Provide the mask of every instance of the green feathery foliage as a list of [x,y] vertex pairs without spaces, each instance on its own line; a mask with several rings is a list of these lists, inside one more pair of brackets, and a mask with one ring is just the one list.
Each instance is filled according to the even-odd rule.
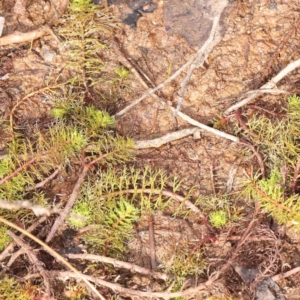
[[286,116],[275,120],[269,119],[265,116],[256,115],[251,118],[248,123],[249,128],[257,134],[257,138],[252,138],[253,142],[258,144],[261,152],[266,158],[266,164],[269,171],[269,176],[265,179],[261,179],[257,176],[248,180],[245,184],[244,194],[250,199],[258,199],[264,211],[268,213],[277,220],[278,224],[290,224],[296,229],[300,229],[300,201],[298,193],[299,189],[298,185],[300,161],[300,149],[299,145],[300,127],[300,98],[296,96],[288,98],[288,106],[286,110]]
[[9,243],[13,240],[12,239],[7,233],[7,227],[3,225],[1,225],[0,228],[0,251],[4,250],[4,249],[7,245]]
[[245,183],[245,187],[244,192],[248,199],[258,199],[263,210],[267,213],[274,217],[279,224],[285,224],[292,225],[294,229],[300,229],[300,196],[297,194],[292,194],[289,196],[285,194],[285,188],[284,188],[282,176],[278,170],[273,170],[267,179],[262,180],[252,179]]
[[101,50],[106,47],[101,41],[102,39],[103,32],[111,30],[116,27],[116,23],[101,6],[92,4],[90,0],[71,0],[70,3],[67,14],[61,20],[55,30],[58,35],[62,38],[64,47],[67,57],[67,68],[71,69],[76,79],[75,82],[87,89],[91,85],[95,84],[99,75],[103,68],[103,63],[101,57]]
[[196,200],[195,204],[200,207],[203,212],[209,215],[209,220],[214,227],[219,228],[229,225],[241,219],[243,215],[243,207],[235,203],[230,195],[222,194],[218,194],[207,196],[201,196]]
[[30,300],[32,299],[34,295],[32,295],[26,287],[21,286],[14,278],[10,278],[6,276],[0,279],[0,299],[11,300]]
[[[162,170],[154,171],[148,168],[142,169],[126,168],[121,169],[114,168],[104,169],[100,168],[98,172],[90,176],[88,181],[83,186],[77,202],[72,211],[72,215],[68,220],[72,226],[82,227],[86,226],[86,230],[82,238],[92,251],[101,252],[107,252],[112,256],[122,256],[122,253],[126,252],[126,243],[133,235],[134,225],[140,217],[153,213],[157,210],[164,211],[172,202],[170,197],[160,193],[167,188],[167,182],[173,182]],[[175,192],[180,187],[178,182],[175,178],[172,191]]]
[[288,106],[286,110],[286,116],[275,119],[274,118],[270,119],[263,115],[254,114],[248,122],[248,125],[251,131],[255,132],[258,136],[257,138],[251,137],[252,141],[259,146],[260,151],[268,158],[267,165],[271,171],[275,168],[280,169],[284,166],[295,167],[299,157],[300,151],[299,145],[300,123],[300,98],[296,96],[288,98]]

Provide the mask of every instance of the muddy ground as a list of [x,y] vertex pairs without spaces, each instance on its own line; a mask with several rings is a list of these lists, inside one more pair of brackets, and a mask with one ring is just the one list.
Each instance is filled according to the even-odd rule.
[[[124,65],[124,58],[129,62],[149,88],[157,86],[187,62],[203,45],[209,36],[214,17],[220,7],[225,6],[221,19],[218,33],[220,40],[215,46],[201,67],[195,69],[186,87],[180,110],[195,120],[211,128],[239,98],[245,92],[258,89],[289,63],[298,59],[300,53],[299,16],[299,0],[204,1],[115,0],[109,2],[107,13],[120,22],[114,21],[114,36],[107,36],[107,47],[100,53],[105,64],[105,71],[98,72],[102,79],[92,90],[102,96],[96,105],[106,108],[110,114],[116,114],[144,93],[147,89],[133,71],[118,87],[105,80],[114,73],[115,68]],[[182,179],[187,191],[192,186],[197,186],[194,196],[240,192],[240,183],[245,180],[245,170],[260,168],[253,153],[244,146],[201,129],[195,134],[159,147],[138,150],[134,165],[140,167],[162,168],[170,175]],[[46,35],[31,42],[0,46],[0,113],[2,118],[6,118],[12,114],[12,107],[28,94],[34,93],[19,104],[13,113],[17,126],[28,126],[48,121],[48,113],[53,104],[47,91],[39,92],[54,78],[68,78],[68,72],[63,69],[64,63],[60,48],[52,35]],[[208,255],[212,273],[220,267],[219,262],[227,260],[236,245],[236,240],[243,229],[241,223],[233,229],[233,234],[219,230],[206,234],[195,214],[187,220],[173,218],[158,213],[154,218],[155,244],[158,264],[167,265],[175,247],[185,247],[188,243],[196,244],[210,234],[214,236],[201,246]],[[123,115],[118,116],[117,132],[136,141],[154,139],[178,130],[193,127],[157,100],[149,96]],[[248,299],[255,298],[250,283],[237,271],[238,267],[257,269],[272,252],[273,243],[266,241],[241,249],[239,257],[223,277],[205,291],[196,295],[193,299],[206,299],[211,295],[217,297],[212,299]],[[55,26],[52,16],[56,14],[51,5],[52,1],[35,0],[29,1],[13,1],[3,0],[0,4],[0,14],[6,18],[2,37],[17,31],[27,32],[45,25]],[[279,253],[274,268],[267,276],[271,277],[300,265],[300,237],[296,234],[292,235],[279,226],[272,227],[266,216],[250,235],[261,239],[269,236],[271,241],[276,240]],[[280,112],[285,105],[287,96],[299,93],[299,71],[295,70],[281,81],[277,87],[288,92],[287,95],[262,95],[252,103],[264,108]],[[127,261],[150,269],[148,220],[141,220],[137,226],[137,237],[128,244],[130,251]],[[257,299],[299,299],[299,273],[277,282],[280,291],[275,295]],[[187,73],[183,72],[159,91],[157,95],[170,105],[177,108],[181,84]],[[121,283],[126,282],[127,287],[148,291],[158,289],[159,284],[147,278],[135,276],[129,280],[120,279]],[[239,129],[236,120],[231,119],[221,130],[246,139],[246,133]],[[240,200],[241,206],[245,207],[245,225],[250,219],[254,208]],[[0,154],[5,154],[5,135],[0,142]],[[119,52],[114,49],[113,43],[119,44]],[[124,299],[120,295],[113,299]],[[244,110],[245,116],[251,112]],[[21,262],[16,262],[15,270]]]

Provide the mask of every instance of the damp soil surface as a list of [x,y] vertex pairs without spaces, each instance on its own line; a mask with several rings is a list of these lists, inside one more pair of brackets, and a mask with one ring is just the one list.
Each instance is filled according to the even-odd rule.
[[[247,91],[257,90],[289,63],[300,57],[299,0],[204,1],[154,0],[109,0],[105,9],[117,22],[113,34],[103,38],[107,44],[100,54],[106,70],[99,72],[99,83],[90,90],[97,106],[106,110],[118,119],[116,130],[120,135],[130,137],[135,141],[152,140],[173,132],[194,127],[168,106],[176,108],[193,119],[211,128],[222,118],[230,119],[220,130],[247,140],[247,132],[241,128],[234,115],[225,116],[224,112]],[[234,193],[238,195],[249,171],[258,172],[260,165],[250,148],[200,128],[196,133],[161,146],[137,150],[134,167],[162,168],[169,176],[175,176],[182,180],[183,194],[194,186],[193,197]],[[49,82],[62,81],[70,75],[65,69],[64,55],[53,33],[22,43],[10,43],[0,47],[0,118],[5,120],[12,116],[16,125],[27,130],[28,136],[32,127],[41,123],[46,129],[51,122],[49,112],[53,105],[53,99],[45,88]],[[214,284],[192,296],[193,299],[254,299],[257,284],[243,275],[250,270],[264,270],[271,257],[275,257],[265,276],[269,278],[300,266],[300,235],[277,223],[270,217],[261,213],[243,245],[241,245],[232,265]],[[240,239],[250,222],[255,208],[240,196],[237,201],[243,213],[243,220],[229,230],[215,229],[195,213],[191,213],[187,218],[171,217],[176,207],[165,214],[159,212],[153,216],[157,271],[171,269],[174,252],[187,246],[194,251],[201,250],[207,256],[207,271],[199,277],[186,280],[179,288],[195,286],[217,273],[232,256]],[[0,13],[5,19],[2,38],[17,31],[25,33],[47,25],[55,27],[55,18],[61,15],[52,7],[61,1],[31,0],[3,0],[0,4]],[[188,68],[156,92],[159,99],[149,96],[122,115],[117,114],[151,88],[158,86],[190,60],[209,38],[215,16],[220,13],[222,8],[219,27],[216,34],[219,40],[202,64],[195,68],[184,89],[183,100],[179,97]],[[141,219],[136,226],[135,238],[128,241],[128,254],[123,260],[151,269],[151,261],[149,219]],[[296,68],[276,86],[288,93],[283,95],[263,94],[251,103],[269,111],[282,112],[288,96],[299,93],[299,72]],[[129,275],[121,269],[119,276],[112,278],[100,268],[95,272],[98,276],[128,288],[143,291],[158,291],[169,286],[147,276]],[[296,273],[276,282],[278,290],[270,289],[272,295],[261,299],[299,299],[300,275]],[[51,246],[61,254],[81,252],[80,238],[68,228],[62,228],[60,236],[54,239]],[[46,192],[50,197],[62,199],[71,192],[76,180],[76,168],[53,181]],[[21,278],[26,273],[20,256],[10,269],[3,264],[3,272]],[[105,79],[114,76],[114,69],[122,67],[131,68],[129,77],[117,83]],[[57,270],[62,267],[46,254],[41,259],[49,269]],[[6,154],[7,131],[0,133],[0,156]],[[35,234],[44,239],[54,219],[49,219],[43,229]],[[56,285],[60,292],[55,295],[55,299],[68,299],[65,286]],[[81,262],[71,261],[82,272],[87,271]],[[100,290],[109,297],[114,293],[107,288],[102,288],[100,283]],[[243,118],[247,119],[252,111],[242,107]]]

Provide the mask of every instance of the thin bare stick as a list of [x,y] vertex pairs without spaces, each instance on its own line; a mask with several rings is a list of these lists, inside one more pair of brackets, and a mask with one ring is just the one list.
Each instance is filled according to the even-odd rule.
[[150,216],[149,214],[149,221],[148,219],[149,227],[149,238],[150,256],[151,266],[152,270],[155,270],[157,268],[156,259],[155,243],[154,228],[154,217],[152,213]]
[[[0,185],[1,185],[12,178],[17,175],[21,172],[25,170],[26,168],[32,164],[38,159],[40,155],[37,155],[28,161],[23,165],[18,168],[13,172],[2,179],[0,181]],[[45,154],[46,151],[45,151],[41,154]]]
[[[295,61],[286,66],[286,67],[275,76],[267,83],[262,86],[259,90],[267,89],[271,89],[275,88],[277,83],[281,80],[287,75],[294,70],[300,66],[300,59],[299,59]],[[228,114],[233,111],[247,104],[258,96],[260,94],[254,93],[237,103],[228,108],[224,113],[224,114]]]
[[[149,88],[145,81],[140,74],[133,65],[131,61],[124,55],[120,45],[120,43],[116,38],[115,42],[112,42],[111,45],[114,51],[117,55],[117,58],[120,63],[130,70],[132,74],[136,77],[143,87],[147,89]],[[146,78],[144,74],[143,76]]]
[[[8,253],[12,252],[16,244],[15,242],[12,242],[4,249],[2,253],[0,253],[0,261],[2,261],[11,254]],[[27,230],[27,232],[31,232],[37,228],[40,224],[46,221],[48,217],[44,216],[45,217],[42,217],[33,223]],[[54,208],[58,210],[62,205],[62,201],[55,206],[56,207]],[[23,235],[19,236],[22,238],[23,238]]]
[[169,280],[173,278],[174,277],[163,273],[156,272],[151,270],[131,263],[125,262],[118,260],[109,257],[91,254],[65,254],[64,256],[70,259],[78,259],[94,261],[112,264],[116,267],[129,270],[132,272],[134,272],[142,274],[153,277],[154,278],[165,280]]
[[46,239],[46,242],[49,243],[54,236],[56,232],[61,225],[67,217],[71,209],[75,203],[77,196],[80,190],[80,188],[86,177],[89,171],[90,167],[87,165],[85,165],[80,175],[68,200],[66,205],[63,210],[55,221]]
[[37,184],[33,187],[26,189],[26,191],[31,191],[42,187],[52,180],[59,172],[61,170],[61,166],[59,166],[51,175],[39,183]]
[[104,154],[93,160],[87,164],[84,164],[83,170],[79,176],[77,181],[69,198],[63,210],[55,221],[46,239],[46,242],[49,242],[54,236],[56,232],[61,225],[67,217],[75,203],[78,194],[80,190],[80,188],[86,177],[89,171],[92,166],[100,161],[104,158],[113,154],[119,151],[120,150],[116,150],[109,153]]
[[0,46],[8,45],[18,43],[32,41],[37,39],[49,33],[50,32],[44,28],[46,27],[41,27],[41,28],[28,32],[24,33],[16,31],[14,33],[4,36],[0,38]]
[[[220,131],[216,129],[203,124],[195,120],[181,112],[176,110],[175,108],[171,106],[161,99],[154,93],[161,88],[167,83],[175,78],[186,68],[197,60],[197,54],[201,49],[187,62],[187,63],[178,70],[170,77],[165,81],[153,89],[148,90],[143,96],[136,100],[131,104],[115,115],[115,117],[121,116],[149,95],[157,101],[158,101],[163,105],[170,109],[173,113],[178,115],[178,116],[192,125],[200,128],[219,136],[233,141],[237,143],[239,142],[239,138],[229,134]],[[143,82],[143,87],[148,87],[147,83],[146,83],[142,77],[138,75],[138,80]],[[219,20],[217,16],[215,20]],[[133,73],[136,74],[137,72]]]
[[[198,59],[199,53],[203,53],[203,51],[201,47],[194,56],[189,60],[180,68],[172,75],[167,79],[156,87],[152,89],[150,89],[139,98],[134,101],[129,105],[115,115],[116,117],[120,116],[124,114],[133,107],[135,106],[144,99],[158,90],[164,87],[165,85],[173,80],[179,75],[188,67]],[[217,16],[214,20],[213,24],[219,21],[219,16]],[[215,29],[214,24],[212,30],[213,29]],[[143,86],[145,86],[144,84],[143,82]]]
[[[218,136],[224,138],[228,139],[236,143],[240,142],[239,141],[239,138],[230,134],[229,134],[203,124],[193,119],[180,111],[178,111],[177,114],[180,117],[192,125],[193,125],[200,128],[205,130]],[[172,107],[171,106],[171,110],[176,113],[176,109]]]
[[275,282],[288,277],[298,273],[300,272],[300,267],[297,267],[293,269],[286,272],[286,273],[274,275],[272,278],[273,282],[274,280]]
[[287,43],[290,38],[297,29],[298,26],[299,28],[300,22],[300,16],[293,27],[290,29],[288,33],[283,35],[283,39],[282,40],[278,46],[275,52],[273,52],[273,53],[270,60],[268,61],[267,65],[264,69],[264,71],[260,77],[258,82],[256,83],[257,87],[261,84],[261,83],[268,75],[270,70],[274,64],[274,62],[280,54],[283,48]]
[[62,263],[67,267],[73,272],[77,275],[75,276],[85,282],[92,291],[102,300],[106,300],[97,290],[88,280],[84,275],[83,275],[67,261],[59,254],[54,250],[46,244],[30,233],[11,222],[5,219],[0,216],[0,222],[1,222],[11,227],[27,236],[40,245],[50,254],[55,258]]
[[221,36],[217,35],[217,31],[221,14],[223,12],[224,8],[223,8],[218,16],[215,17],[213,22],[211,31],[209,37],[197,53],[196,56],[195,60],[191,65],[188,71],[186,76],[180,85],[181,88],[178,97],[176,112],[178,112],[181,108],[185,93],[187,84],[188,84],[195,69],[199,67],[203,66],[203,64],[210,54],[215,46],[221,41]]
[[181,139],[189,135],[193,135],[197,130],[200,130],[197,128],[188,128],[190,129],[185,129],[169,133],[159,138],[151,140],[137,141],[135,143],[135,148],[138,149],[154,148],[158,148],[165,144]]
[[13,238],[16,243],[21,249],[25,251],[30,261],[37,269],[43,278],[45,287],[46,289],[46,295],[51,298],[51,289],[49,280],[48,275],[44,268],[42,267],[43,263],[37,259],[36,255],[34,253],[33,249],[28,245],[19,237],[9,230],[8,229],[7,234]]
[[46,215],[44,216],[49,216],[52,214],[56,214],[61,212],[61,210],[56,208],[52,209],[48,209],[44,207],[38,205],[34,205],[29,201],[25,200],[23,201],[7,202],[9,201],[0,200],[0,207],[4,209],[14,210],[23,209],[29,209],[33,211],[36,216],[41,216]]
[[[14,252],[10,259],[7,263],[6,265],[8,268],[11,267],[11,266],[19,256],[24,254],[26,253],[25,249],[20,248],[18,251]],[[18,243],[14,242],[13,242],[15,246]]]
[[[106,281],[102,279],[91,276],[81,274],[85,279],[99,285],[104,286],[111,289],[116,292],[120,293],[121,295],[125,295],[135,297],[138,299],[143,299],[143,297],[148,297],[157,299],[161,298],[166,300],[178,297],[187,297],[199,294],[199,291],[207,289],[215,280],[210,279],[204,283],[192,288],[187,289],[183,291],[177,292],[172,292],[174,293],[168,291],[164,292],[146,292],[134,290],[133,289],[125,288],[118,284]],[[62,272],[60,271],[48,271],[53,276],[65,279],[66,278],[78,278],[77,274],[67,271]]]

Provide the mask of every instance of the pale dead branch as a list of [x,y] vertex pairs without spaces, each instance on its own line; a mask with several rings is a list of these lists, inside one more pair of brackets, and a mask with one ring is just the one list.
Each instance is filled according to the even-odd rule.
[[[271,90],[275,88],[276,88],[276,84],[292,71],[293,71],[300,66],[300,59],[299,59],[287,65],[282,71],[281,71],[268,82],[259,89],[260,90],[264,91],[265,90]],[[258,96],[262,94],[256,91],[251,92],[247,92],[251,94],[247,96],[246,97],[246,98],[228,108],[224,113],[224,114],[228,114],[233,111],[247,104],[251,101],[258,97]],[[274,90],[277,91],[279,90]]]
[[[20,249],[12,254],[9,260],[6,265],[8,268],[11,267],[11,266],[19,256],[24,254],[26,253],[25,249],[20,248]],[[14,242],[13,242],[15,246],[18,243]]]
[[65,206],[63,210],[57,218],[54,223],[46,239],[46,242],[49,243],[54,236],[56,232],[67,217],[76,200],[78,194],[80,190],[80,188],[86,177],[90,169],[88,165],[84,165],[82,172],[80,174],[71,194],[66,205]]
[[135,144],[135,148],[137,149],[154,148],[158,148],[170,142],[172,142],[183,138],[189,135],[192,135],[199,129],[195,128],[188,128],[190,129],[185,129],[167,134],[159,138],[154,139],[152,140],[136,141]]
[[28,245],[19,237],[9,230],[8,229],[7,234],[12,237],[17,245],[25,252],[28,257],[30,261],[37,269],[43,278],[44,283],[47,297],[51,298],[51,289],[48,275],[46,271],[43,267],[43,263],[37,259],[36,255],[34,253],[33,249]]
[[113,196],[125,194],[146,193],[146,194],[161,195],[172,198],[180,202],[192,211],[197,214],[199,218],[205,219],[207,217],[201,212],[202,211],[198,208],[191,202],[184,197],[177,194],[173,192],[164,190],[144,189],[127,189],[129,190],[124,190],[120,191],[112,192],[108,194],[104,195],[101,196],[101,200],[109,196]]
[[[168,108],[175,114],[192,125],[205,130],[219,136],[230,140],[237,143],[239,142],[239,138],[203,124],[193,119],[187,115],[179,111],[175,108],[166,103],[163,99],[159,98],[155,93],[155,92],[163,87],[168,83],[174,79],[184,70],[193,63],[197,65],[197,59],[203,55],[203,50],[202,48],[184,65],[166,80],[153,89],[148,90],[146,93],[122,110],[115,115],[116,118],[124,114],[148,96],[150,96],[160,103]],[[134,75],[136,75],[138,80],[143,83],[142,84],[145,88],[149,88],[148,85],[142,77],[137,73],[139,72],[134,72]],[[214,20],[212,29],[214,30],[218,24],[219,20],[219,15]],[[133,68],[132,64],[130,68]]]
[[289,277],[300,272],[300,267],[296,267],[296,268],[290,270],[282,274],[278,274],[273,276],[272,279],[274,281],[278,281],[285,278]]
[[[118,284],[106,281],[102,279],[87,275],[81,274],[85,279],[96,284],[109,288],[114,291],[121,294],[121,295],[125,295],[135,297],[139,297],[136,299],[141,299],[144,297],[148,297],[157,299],[161,298],[166,300],[178,297],[183,297],[187,298],[197,294],[202,290],[206,290],[215,280],[209,280],[202,284],[200,284],[194,288],[189,288],[183,291],[177,292],[173,292],[168,291],[164,292],[153,292],[141,291],[125,288]],[[79,278],[77,274],[67,271],[62,272],[60,271],[48,271],[53,276],[64,279],[69,278]]]
[[[134,101],[129,105],[115,115],[116,117],[120,116],[124,114],[143,100],[150,95],[154,94],[157,91],[162,88],[168,83],[175,79],[178,76],[188,67],[192,64],[197,62],[198,57],[203,54],[203,47],[198,50],[196,54],[172,75],[167,79],[156,87],[152,89],[149,90],[145,93],[139,98]],[[218,24],[220,16],[216,16],[213,22],[212,31],[216,29],[216,27]],[[145,88],[149,88],[148,87],[147,83],[143,82],[142,84]],[[139,76],[138,76],[139,81],[145,81]],[[136,72],[134,72],[134,75],[136,75]],[[210,34],[210,38],[211,36],[213,34]]]
[[48,209],[44,207],[38,205],[34,205],[29,201],[23,200],[25,201],[20,201],[10,202],[2,200],[0,200],[0,206],[1,208],[10,210],[27,209],[32,210],[36,216],[41,216],[46,215],[44,216],[49,216],[52,214],[59,213],[62,211],[60,210],[55,208],[53,209]]
[[33,187],[26,189],[26,191],[31,191],[42,187],[52,180],[57,175],[61,169],[61,166],[57,166],[59,167],[48,177],[42,181],[37,184]]
[[[203,64],[207,59],[209,55],[213,50],[216,45],[221,41],[221,36],[220,36],[218,28],[219,28],[219,23],[220,15],[215,18],[212,27],[209,37],[197,53],[194,62],[191,64],[186,76],[180,85],[181,88],[177,98],[178,98],[176,112],[180,111],[181,107],[184,97],[186,89],[186,88],[195,69],[199,67],[203,66]],[[223,12],[224,8],[220,10]]]
[[7,220],[0,216],[0,222],[1,222],[12,228],[13,228],[18,231],[25,235],[37,243],[44,248],[45,252],[46,251],[56,259],[62,263],[67,267],[73,272],[76,274],[77,278],[78,278],[85,282],[92,291],[102,300],[106,300],[97,290],[85,277],[84,275],[83,275],[74,267],[59,254],[54,250],[46,244],[36,237],[27,231],[19,227],[13,223]]
[[157,272],[151,270],[131,263],[125,262],[112,258],[104,256],[97,255],[91,254],[66,254],[65,257],[72,259],[77,259],[94,261],[98,262],[107,263],[114,265],[115,267],[130,270],[133,274],[133,272],[138,273],[145,275],[150,276],[154,278],[165,280],[169,280],[173,278],[172,276],[163,273]]
[[26,42],[30,42],[35,40],[45,35],[50,34],[52,35],[52,30],[47,26],[42,26],[42,27],[35,30],[23,33],[21,32],[15,31],[14,33],[4,36],[0,38],[0,46],[8,45],[18,43]]

